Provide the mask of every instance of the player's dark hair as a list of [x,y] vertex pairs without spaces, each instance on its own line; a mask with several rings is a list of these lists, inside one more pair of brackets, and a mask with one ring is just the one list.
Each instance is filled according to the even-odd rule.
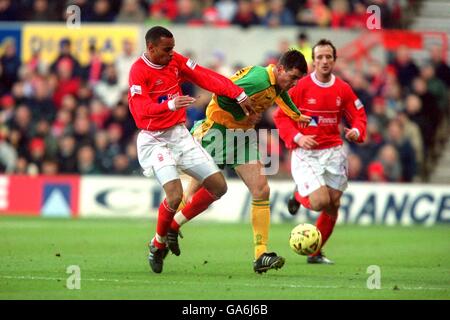
[[173,34],[167,29],[161,26],[155,26],[148,30],[145,36],[146,44],[147,46],[150,42],[156,45],[162,37],[171,38],[173,38]]
[[300,51],[296,50],[290,50],[286,52],[279,58],[278,64],[283,66],[286,71],[290,70],[294,68],[298,69],[302,74],[306,74],[307,72],[307,64],[304,56]]
[[315,48],[318,46],[327,46],[327,45],[331,47],[333,51],[333,57],[335,61],[337,57],[337,52],[335,47],[331,41],[327,39],[321,39],[313,46],[312,51],[312,58],[314,61]]

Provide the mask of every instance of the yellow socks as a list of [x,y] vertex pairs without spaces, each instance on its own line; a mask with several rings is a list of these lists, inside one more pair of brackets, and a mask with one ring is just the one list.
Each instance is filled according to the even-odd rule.
[[255,250],[255,260],[263,253],[267,252],[267,247],[268,237],[270,222],[270,211],[269,200],[253,200],[251,210],[251,219],[253,231]]

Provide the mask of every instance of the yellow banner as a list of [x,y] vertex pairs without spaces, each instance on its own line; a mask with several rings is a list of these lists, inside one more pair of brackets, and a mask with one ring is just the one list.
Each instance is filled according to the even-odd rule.
[[134,49],[134,53],[139,55],[138,51],[140,48],[139,42],[140,30],[137,26],[109,24],[81,25],[81,29],[73,29],[67,28],[65,24],[58,25],[40,24],[27,24],[23,26],[22,41],[22,48],[21,53],[22,61],[28,61],[32,56],[34,50],[40,49],[40,57],[45,63],[50,64],[58,57],[59,53],[61,40],[66,39],[70,39],[71,43],[71,51],[75,58],[77,58],[81,65],[85,65],[89,63],[89,47],[93,44],[101,55],[104,62],[107,63],[113,62],[115,58],[123,52],[123,44],[125,40],[131,41]]

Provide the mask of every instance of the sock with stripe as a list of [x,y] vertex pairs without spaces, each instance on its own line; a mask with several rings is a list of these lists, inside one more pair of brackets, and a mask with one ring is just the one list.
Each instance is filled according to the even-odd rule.
[[[322,235],[322,243],[321,247],[323,247],[331,235],[334,229],[335,224],[337,219],[337,215],[335,216],[327,214],[325,211],[322,211],[319,216],[316,223],[316,226],[320,231]],[[316,255],[320,253],[320,251],[319,250],[316,254]]]
[[162,249],[166,247],[165,241],[166,235],[171,222],[176,211],[170,208],[167,203],[167,199],[164,199],[159,208],[158,213],[158,217],[155,237],[153,239],[153,243],[157,248]]
[[259,258],[263,253],[267,252],[267,247],[269,231],[270,221],[270,204],[269,200],[253,200],[251,208],[251,220],[253,232],[254,240],[254,251],[255,259]]
[[211,194],[206,188],[202,187],[194,194],[190,202],[188,202],[182,210],[176,213],[171,222],[170,227],[173,230],[178,232],[181,225],[192,219],[199,214],[208,208],[210,204],[219,199],[215,195]]
[[297,192],[294,192],[295,199],[303,206],[308,209],[311,209],[311,205],[310,203],[309,196],[303,197],[296,191]]

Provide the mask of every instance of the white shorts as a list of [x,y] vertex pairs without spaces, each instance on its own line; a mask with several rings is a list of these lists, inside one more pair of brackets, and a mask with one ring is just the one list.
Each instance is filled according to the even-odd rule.
[[307,150],[300,148],[294,149],[291,156],[291,169],[292,175],[301,196],[307,196],[322,186],[328,186],[337,190],[344,191],[347,187],[347,171],[348,163],[346,154],[342,146],[319,150]]
[[180,124],[165,130],[157,131],[149,131],[143,130],[138,134],[137,141],[137,145],[138,159],[141,166],[144,170],[143,174],[148,177],[153,174],[158,180],[161,185],[173,180],[179,179],[179,171],[184,172],[193,177],[201,182],[208,177],[213,174],[220,171],[212,158],[206,150],[195,140],[187,129],[183,124]]

